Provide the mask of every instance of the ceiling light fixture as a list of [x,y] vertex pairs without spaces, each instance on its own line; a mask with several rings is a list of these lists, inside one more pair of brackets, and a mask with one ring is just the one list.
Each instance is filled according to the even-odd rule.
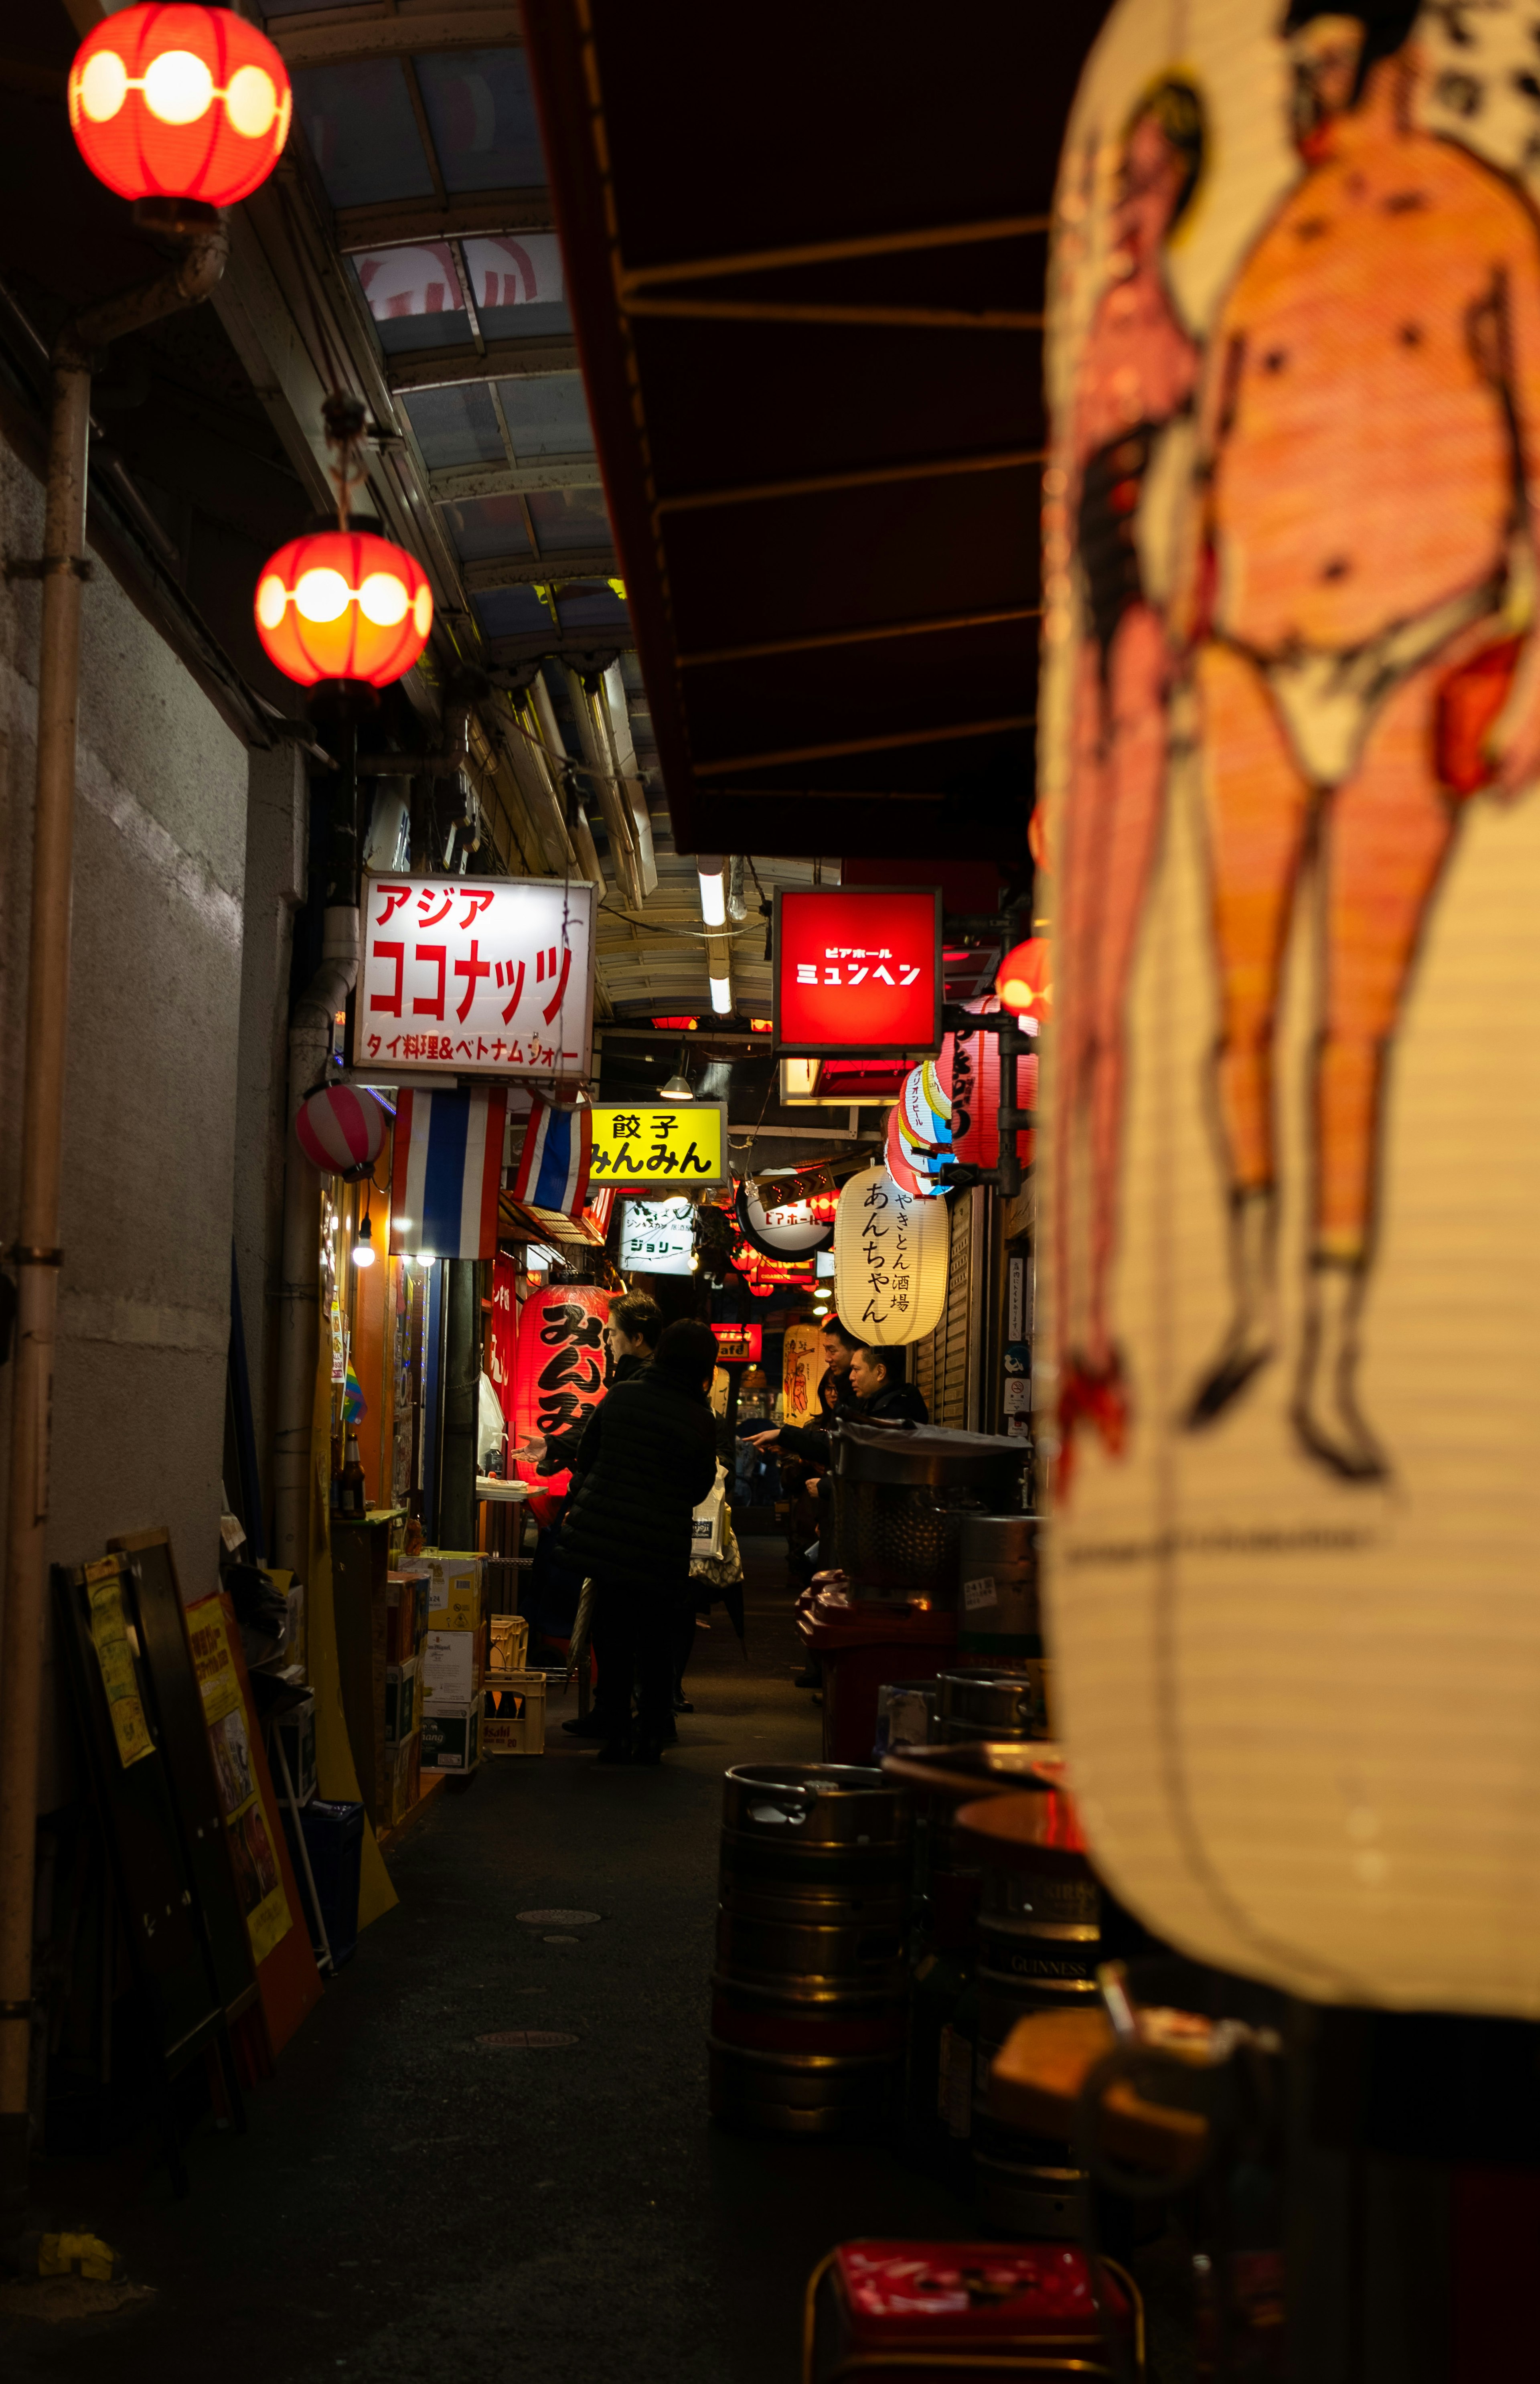
[[709,981],[713,1011],[716,1015],[726,1015],[730,1013],[733,1008],[733,999],[730,976],[710,976]]
[[707,927],[722,927],[727,924],[725,858],[720,855],[702,855],[697,860],[702,918]]

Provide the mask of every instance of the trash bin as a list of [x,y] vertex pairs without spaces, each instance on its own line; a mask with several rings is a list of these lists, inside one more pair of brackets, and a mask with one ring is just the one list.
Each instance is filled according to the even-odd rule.
[[[328,1802],[317,1797],[301,1810],[299,1818],[326,1931],[334,1971],[351,1958],[356,1947],[365,1808],[361,1802]],[[292,1828],[292,1819],[285,1807],[284,1820]]]
[[821,1659],[823,1680],[824,1761],[840,1764],[869,1764],[876,1734],[878,1696],[881,1687],[896,1681],[920,1682],[936,1676],[955,1663],[959,1622],[955,1612],[923,1608],[917,1606],[836,1603],[825,1593],[804,1602],[797,1624],[807,1648]]

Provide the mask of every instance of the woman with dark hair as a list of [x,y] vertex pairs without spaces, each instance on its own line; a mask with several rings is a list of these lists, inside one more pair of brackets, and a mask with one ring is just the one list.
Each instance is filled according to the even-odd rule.
[[[589,1464],[574,1492],[563,1532],[563,1558],[592,1578],[595,1587],[593,1624],[604,1650],[596,1710],[605,1734],[600,1761],[657,1763],[669,1732],[674,1688],[673,1654],[680,1605],[689,1596],[692,1512],[714,1486],[716,1469],[715,1428],[708,1400],[717,1347],[709,1325],[681,1319],[664,1329],[649,1369],[612,1391],[589,1425]],[[633,1733],[630,1685],[639,1682],[639,1710]]]

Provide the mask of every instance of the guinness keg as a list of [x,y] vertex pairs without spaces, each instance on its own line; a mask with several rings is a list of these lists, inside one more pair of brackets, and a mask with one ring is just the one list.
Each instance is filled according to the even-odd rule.
[[965,1515],[960,1535],[959,1646],[962,1656],[984,1664],[1042,1658],[1037,1595],[1037,1517],[1022,1513]]
[[912,1823],[908,1796],[876,1770],[853,1766],[741,1766],[726,1774],[717,1950],[709,2043],[712,2116],[720,2121],[785,2133],[836,2133],[873,2125],[890,2111],[902,2068],[906,2034]]

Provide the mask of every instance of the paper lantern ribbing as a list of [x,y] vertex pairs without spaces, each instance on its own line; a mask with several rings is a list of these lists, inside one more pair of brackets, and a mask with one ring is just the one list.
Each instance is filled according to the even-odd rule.
[[302,685],[351,680],[382,687],[403,677],[418,658],[434,617],[431,588],[420,565],[404,550],[369,532],[321,531],[289,542],[270,558],[259,577],[255,602],[255,626],[266,652],[279,670]]
[[335,1173],[348,1179],[368,1175],[382,1146],[388,1119],[382,1105],[366,1090],[344,1085],[329,1085],[309,1095],[296,1115],[296,1136],[306,1157],[323,1173]]
[[[1043,1557],[1057,1716],[1099,1872],[1147,1925],[1191,1956],[1321,2003],[1540,2019],[1540,1082],[1533,1053],[1540,1006],[1540,624],[1493,593],[1540,565],[1540,391],[1506,348],[1473,370],[1470,308],[1499,268],[1520,320],[1540,323],[1539,162],[1517,124],[1470,103],[1463,28],[1414,3],[1327,17],[1242,0],[1115,0],[1089,57],[1064,138],[1044,341],[1049,410],[1041,759],[1054,868],[1055,1024],[1043,1151],[1039,1370],[1055,1384],[1053,1515]],[[1481,92],[1522,88],[1534,61],[1529,12],[1500,0],[1482,15]]]
[[868,1346],[900,1346],[926,1338],[935,1330],[945,1309],[950,1253],[950,1217],[944,1201],[917,1198],[897,1184],[883,1166],[875,1166],[848,1181],[841,1192],[835,1230],[837,1310],[847,1329]]
[[885,1142],[885,1163],[888,1172],[903,1190],[916,1198],[939,1198],[951,1186],[940,1171],[950,1162],[953,1155],[950,1149],[933,1149],[914,1143],[907,1130],[901,1108],[897,1105],[888,1113]]
[[176,197],[219,208],[246,197],[267,180],[284,146],[292,115],[292,87],[281,56],[262,32],[229,9],[180,4],[143,5],[117,12],[93,28],[76,54],[68,76],[68,99],[71,130],[86,165],[102,182],[126,199]]

